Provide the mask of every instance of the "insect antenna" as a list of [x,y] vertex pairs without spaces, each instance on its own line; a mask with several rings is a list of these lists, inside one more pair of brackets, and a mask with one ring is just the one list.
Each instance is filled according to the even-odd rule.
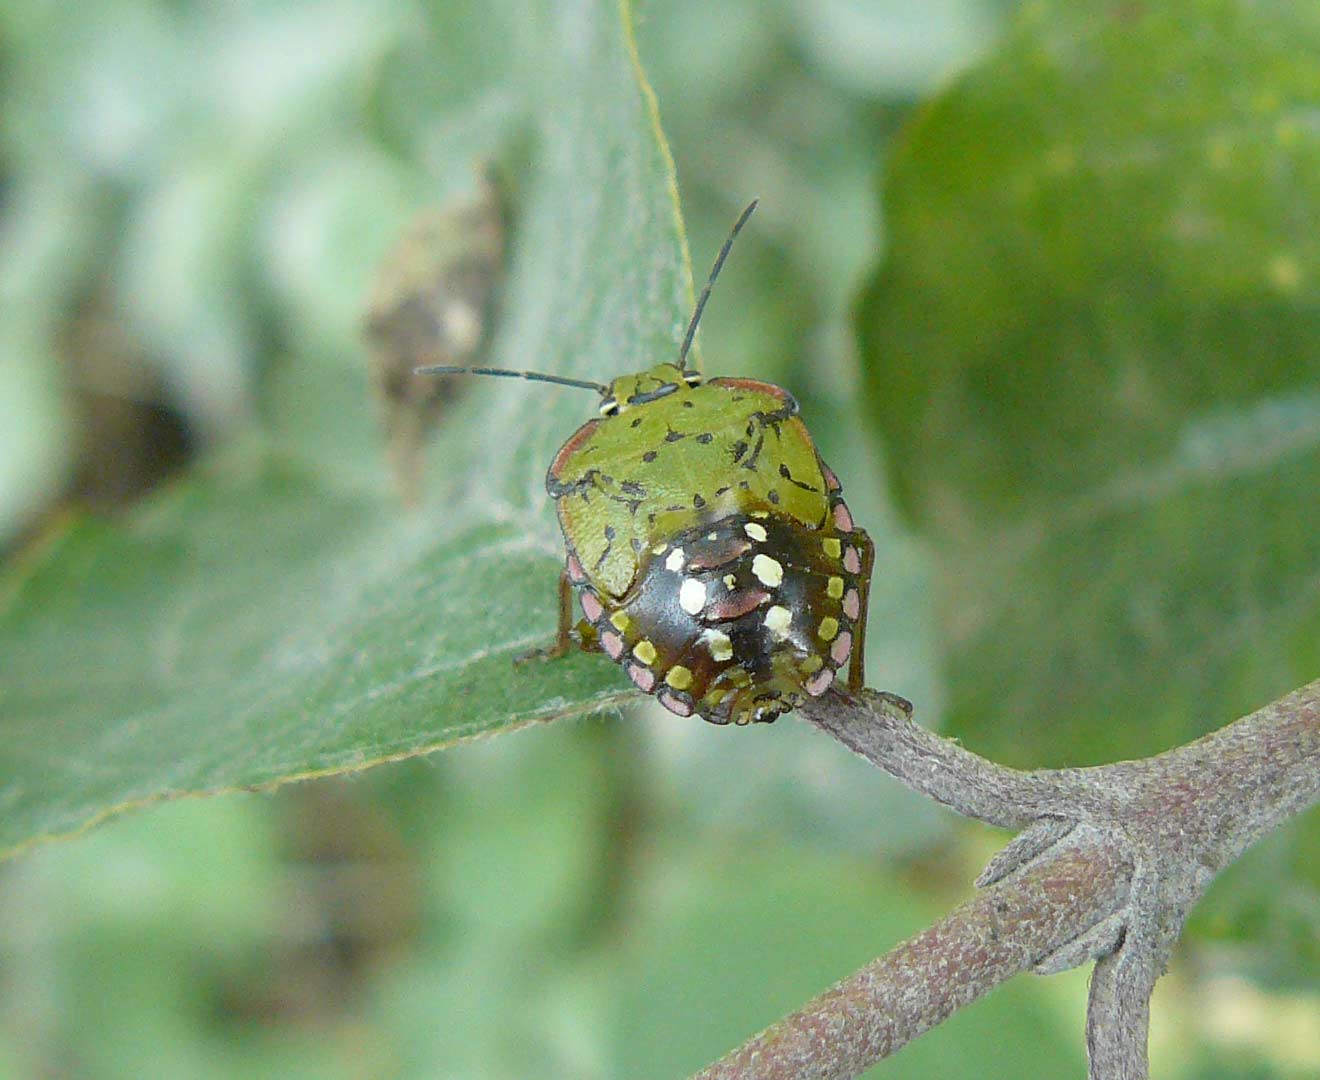
[[753,199],[741,213],[719,253],[715,261],[699,297],[685,334],[679,353],[677,366],[681,370],[685,370],[687,356],[693,342],[699,322],[716,280],[738,234],[759,203],[759,199]]
[[592,381],[575,379],[561,376],[537,372],[485,367],[468,367],[444,365],[435,365],[415,368],[414,374],[450,375],[455,374],[473,374],[516,378],[594,390],[604,397],[610,389],[606,385]]

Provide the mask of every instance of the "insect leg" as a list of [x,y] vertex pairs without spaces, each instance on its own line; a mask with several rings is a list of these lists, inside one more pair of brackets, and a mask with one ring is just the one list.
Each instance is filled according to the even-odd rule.
[[875,554],[874,544],[865,530],[857,528],[850,537],[861,550],[861,569],[857,584],[860,600],[858,616],[854,624],[854,640],[849,669],[848,691],[854,695],[864,687],[865,679],[864,658],[870,583]]
[[572,586],[566,569],[559,575],[558,588],[558,620],[555,640],[547,651],[547,658],[556,658],[566,654],[573,645],[572,633],[573,619],[573,597]]
[[516,663],[523,663],[533,659],[556,659],[566,654],[577,644],[585,651],[594,651],[598,649],[596,642],[596,629],[583,619],[574,628],[573,615],[573,586],[566,570],[561,572],[558,585],[558,621],[555,639],[550,645],[530,651],[516,658]]

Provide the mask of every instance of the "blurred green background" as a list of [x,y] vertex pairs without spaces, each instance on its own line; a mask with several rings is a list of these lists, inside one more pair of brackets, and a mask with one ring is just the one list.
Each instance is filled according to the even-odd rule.
[[[813,0],[675,1],[636,7],[636,42],[672,146],[692,262],[699,276],[746,199],[761,197],[702,326],[706,366],[788,384],[880,550],[870,642],[870,680],[910,696],[923,720],[1013,764],[1081,764],[1157,751],[1217,726],[1316,675],[1320,646],[1315,491],[1320,475],[1320,91],[1313,62],[1320,31],[1310,5],[1180,1],[1177,5]],[[933,810],[791,718],[758,731],[721,731],[638,708],[544,725],[343,777],[154,807],[0,864],[0,1076],[675,1077],[693,1070],[955,905],[1002,836]],[[512,54],[536,51],[518,5],[333,2],[59,4],[29,0],[0,9],[0,530],[0,601],[69,612],[66,636],[121,634],[99,611],[87,553],[161,511],[201,519],[189,486],[220,475],[241,491],[260,454],[345,495],[345,532],[392,508],[367,394],[361,322],[377,265],[417,213],[471,191],[475,161],[536,159],[514,120]],[[1314,811],[1263,843],[1213,887],[1157,996],[1151,1045],[1156,1076],[1202,1079],[1315,1076],[1320,1070],[1320,833]],[[874,1070],[877,1077],[1081,1076],[1085,972],[1013,982]],[[63,717],[12,662],[0,663],[1,817],[48,771]],[[598,28],[625,41],[614,5],[564,4],[557,29]],[[308,530],[329,531],[338,504],[328,497]],[[514,169],[511,244],[525,236]],[[114,716],[89,682],[80,707]],[[21,658],[21,618],[3,643]],[[165,774],[160,791],[194,790]]]

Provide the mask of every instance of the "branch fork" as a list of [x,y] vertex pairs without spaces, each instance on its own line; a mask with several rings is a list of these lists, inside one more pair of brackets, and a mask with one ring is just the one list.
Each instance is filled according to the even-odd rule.
[[1257,839],[1320,799],[1320,683],[1319,679],[1209,736],[1152,758],[1084,769],[1022,771],[995,764],[912,722],[912,705],[892,694],[865,691],[854,699],[832,694],[801,706],[807,720],[904,784],[967,817],[1020,831],[977,877],[978,894],[930,928],[850,976],[700,1073],[700,1080],[839,1080],[854,1076],[1020,971],[1053,974],[1096,959],[1089,996],[1086,1034],[1091,1080],[1143,1080],[1149,1075],[1146,1048],[1151,990],[1164,971],[1187,916],[1215,876]]

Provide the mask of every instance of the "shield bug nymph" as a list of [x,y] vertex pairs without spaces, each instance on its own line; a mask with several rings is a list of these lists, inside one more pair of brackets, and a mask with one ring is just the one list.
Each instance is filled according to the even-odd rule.
[[[735,238],[756,206],[753,201],[738,219],[712,267],[687,327],[677,359],[605,384],[509,369],[436,367],[419,370],[440,374],[463,372],[516,377],[594,389],[601,395],[600,414],[567,439],[549,467],[545,485],[555,504],[567,552],[561,579],[558,635],[549,655],[561,655],[574,644],[604,653],[623,667],[634,684],[680,716],[696,714],[715,724],[767,722],[828,689],[845,668],[848,692],[861,689],[867,602],[874,550],[866,531],[856,527],[833,471],[822,461],[791,394],[772,384],[741,378],[704,379],[686,363],[701,314]],[[574,629],[573,595],[585,616]]]

